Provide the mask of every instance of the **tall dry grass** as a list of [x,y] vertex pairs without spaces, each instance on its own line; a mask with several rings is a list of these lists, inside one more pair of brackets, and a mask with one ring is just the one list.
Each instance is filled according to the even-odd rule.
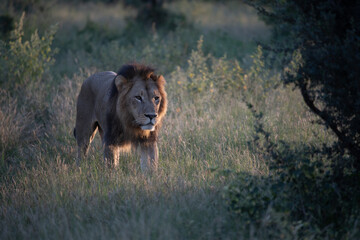
[[12,149],[16,147],[18,142],[22,135],[22,133],[26,124],[24,124],[25,116],[21,116],[22,114],[18,112],[16,99],[12,98],[9,93],[4,90],[0,90],[0,107],[1,105],[0,114],[0,125],[2,126],[0,129],[0,147],[1,151],[2,161],[4,161],[5,154]]

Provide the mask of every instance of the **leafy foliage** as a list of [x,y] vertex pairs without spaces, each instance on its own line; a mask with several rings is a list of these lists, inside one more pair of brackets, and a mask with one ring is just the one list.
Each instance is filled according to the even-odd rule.
[[203,51],[203,37],[202,35],[198,41],[196,50],[192,50],[191,54],[188,60],[188,65],[185,71],[179,67],[178,67],[176,71],[171,74],[174,76],[180,76],[177,83],[181,89],[187,91],[190,95],[195,96],[217,92],[225,92],[238,91],[246,88],[244,80],[244,71],[237,60],[228,60],[225,56],[221,58],[216,58],[209,54],[206,55]]
[[1,42],[0,50],[1,52],[1,63],[0,67],[1,79],[0,85],[9,89],[14,89],[38,82],[40,81],[45,71],[55,62],[53,57],[56,51],[52,51],[51,46],[56,30],[54,26],[41,37],[39,35],[37,30],[32,34],[30,40],[23,40],[24,36],[23,25],[25,15],[24,12],[12,33],[12,38],[9,43]]
[[318,2],[308,1],[284,1],[280,3],[276,1],[266,1],[272,6],[272,12],[268,12],[261,7],[256,6],[260,13],[273,21],[276,34],[280,36],[272,49],[278,52],[291,52],[295,54],[285,54],[289,67],[285,69],[283,81],[286,84],[292,84],[301,91],[304,101],[311,110],[322,119],[324,125],[328,127],[337,135],[340,145],[348,150],[353,159],[342,163],[343,167],[353,166],[360,172],[360,60],[360,42],[359,5],[356,1],[336,1],[323,0]]
[[238,172],[236,180],[226,187],[226,200],[231,211],[238,217],[249,220],[245,223],[249,226],[261,224],[264,218],[270,218],[277,217],[284,218],[296,228],[297,236],[310,236],[336,238],[341,238],[347,234],[347,224],[354,225],[354,218],[359,212],[358,203],[360,199],[358,182],[360,177],[352,172],[340,176],[338,171],[331,162],[344,160],[344,156],[328,149],[329,154],[325,155],[323,150],[311,145],[298,145],[290,144],[284,141],[274,141],[273,134],[266,129],[264,123],[265,116],[261,111],[257,111],[253,105],[248,102],[247,104],[254,117],[255,129],[253,140],[248,142],[249,147],[252,151],[266,159],[269,166],[270,173],[268,177],[247,176]]
[[55,32],[55,28],[52,28],[40,37],[37,30],[31,34],[30,40],[24,40],[24,24],[25,14],[22,14],[18,24],[12,32],[12,36],[8,42],[0,41],[0,51],[1,55],[0,60],[0,123],[1,127],[0,136],[0,152],[1,156],[0,169],[1,173],[6,172],[9,166],[16,166],[23,160],[18,156],[34,142],[44,135],[44,128],[45,122],[49,120],[50,111],[48,102],[44,90],[49,82],[42,81],[46,72],[54,62],[54,55],[56,51],[52,50],[51,47]]
[[[275,133],[268,130],[265,124],[266,117],[264,106],[267,96],[267,90],[277,86],[277,83],[263,87],[249,88],[250,93],[243,98],[254,118],[255,133],[252,140],[248,144],[251,149],[265,159],[269,166],[270,173],[260,191],[258,185],[245,184],[242,177],[228,187],[230,209],[239,216],[255,214],[251,225],[267,213],[265,209],[270,208],[276,213],[282,214],[297,227],[300,235],[305,237],[309,235],[337,239],[344,238],[347,234],[347,224],[351,225],[359,212],[360,191],[359,178],[360,120],[359,49],[359,26],[355,12],[356,7],[349,2],[320,1],[315,4],[313,1],[265,1],[271,12],[252,3],[269,22],[274,23],[274,44],[263,48],[276,54],[285,66],[282,78],[283,83],[299,89],[305,104],[322,120],[321,124],[333,131],[338,138],[338,143],[319,146],[310,144],[290,143],[274,137]],[[254,61],[251,76],[258,82],[269,78],[271,70],[261,61]],[[254,89],[258,91],[259,98],[253,98]],[[249,204],[244,203],[244,199],[249,199]]]
[[248,225],[253,222],[259,223],[266,213],[266,211],[270,206],[270,201],[272,198],[271,193],[267,187],[266,180],[260,177],[249,176],[242,174],[238,174],[236,181],[232,184],[226,187],[225,189],[228,195],[226,199],[233,212],[238,215],[246,219]]

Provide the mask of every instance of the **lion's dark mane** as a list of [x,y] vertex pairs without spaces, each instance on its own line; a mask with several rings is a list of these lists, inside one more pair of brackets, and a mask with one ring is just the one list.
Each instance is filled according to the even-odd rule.
[[[106,145],[115,145],[119,146],[130,143],[141,144],[145,144],[155,142],[157,141],[158,135],[159,126],[156,126],[156,130],[150,133],[149,137],[141,137],[141,134],[133,134],[141,131],[132,125],[133,121],[132,115],[128,112],[127,113],[126,103],[124,100],[121,104],[122,112],[128,117],[125,121],[126,126],[123,126],[121,119],[117,116],[116,112],[117,100],[119,96],[119,92],[115,84],[115,78],[114,78],[109,94],[109,99],[110,109],[106,116],[107,120],[108,131],[106,132],[104,137]],[[158,78],[154,73],[154,69],[148,66],[136,63],[128,64],[121,67],[117,74],[117,75],[121,75],[126,78],[130,82],[127,84],[132,84],[131,80],[138,76],[144,80],[150,78],[157,82]],[[159,90],[163,92],[163,87],[158,83]],[[128,128],[130,129],[124,129],[124,127]]]

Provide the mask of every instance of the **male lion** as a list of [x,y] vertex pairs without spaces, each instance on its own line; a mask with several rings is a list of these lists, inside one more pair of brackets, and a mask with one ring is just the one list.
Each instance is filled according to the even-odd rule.
[[157,170],[158,160],[158,149],[157,144],[158,132],[167,109],[167,95],[164,88],[165,80],[162,75],[155,75],[154,69],[144,65],[136,64],[123,65],[117,74],[110,71],[97,73],[86,79],[82,86],[78,97],[76,123],[74,133],[78,146],[78,154],[77,165],[80,159],[86,156],[90,144],[98,129],[104,145],[104,159],[107,164],[117,166],[119,162],[119,153],[130,149],[134,147],[140,146],[141,156],[140,158],[142,171],[153,170]]

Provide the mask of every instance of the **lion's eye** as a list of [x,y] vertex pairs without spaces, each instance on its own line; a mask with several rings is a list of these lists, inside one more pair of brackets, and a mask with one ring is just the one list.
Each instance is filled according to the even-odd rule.
[[155,103],[158,104],[159,104],[159,102],[160,98],[157,96],[155,96],[154,99],[155,99]]
[[142,100],[141,96],[135,96],[135,99],[140,102],[142,102]]

